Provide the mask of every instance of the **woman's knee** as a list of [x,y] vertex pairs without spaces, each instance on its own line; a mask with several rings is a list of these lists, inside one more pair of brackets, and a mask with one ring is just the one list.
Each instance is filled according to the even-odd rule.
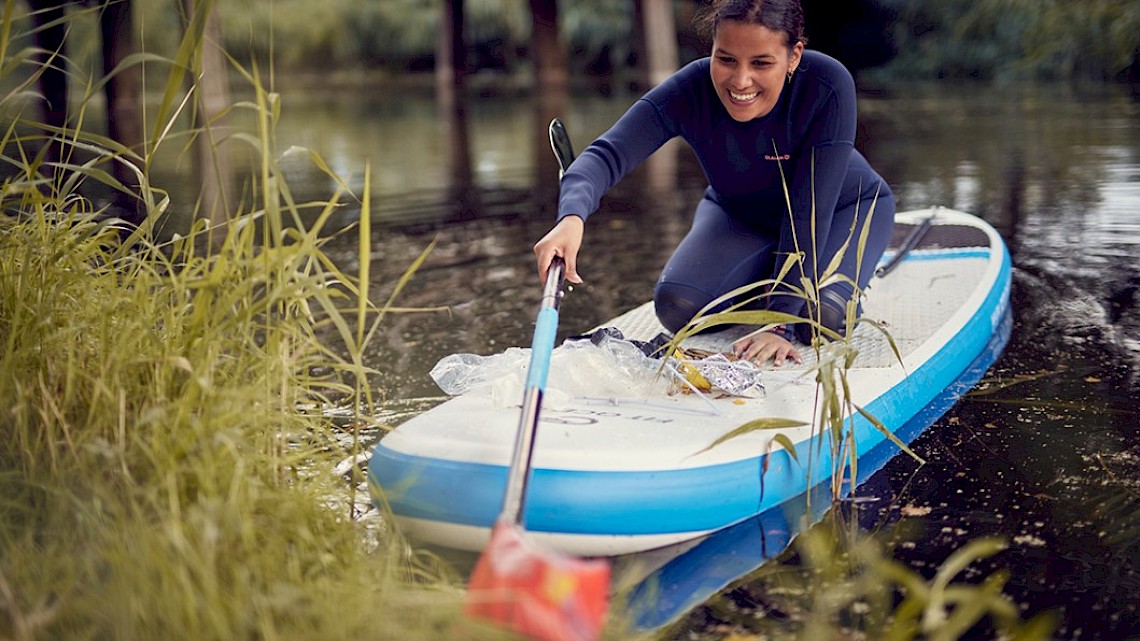
[[706,305],[711,301],[711,297],[705,292],[697,288],[687,285],[668,282],[658,282],[654,292],[654,302],[656,314],[659,321],[669,332],[675,333],[683,327]]
[[[846,336],[848,332],[847,319],[847,309],[848,303],[854,295],[852,291],[832,286],[820,291],[820,300],[818,310],[818,322],[820,326],[837,334],[841,337]],[[814,333],[814,326],[809,323],[799,323],[796,327],[796,334],[798,339],[805,344],[810,344]]]

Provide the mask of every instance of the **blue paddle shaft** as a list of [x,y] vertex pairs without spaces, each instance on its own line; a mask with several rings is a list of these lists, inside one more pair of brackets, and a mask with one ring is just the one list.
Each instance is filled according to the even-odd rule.
[[553,346],[556,336],[558,321],[558,312],[555,308],[543,307],[539,312],[532,344],[532,351],[526,384],[526,388],[536,388],[541,391],[545,390],[549,369]]
[[558,323],[558,308],[562,295],[561,285],[565,268],[563,260],[556,256],[549,267],[542,299],[536,322],[521,413],[509,470],[502,511],[498,520],[523,524],[523,507],[532,464],[532,458],[542,398],[548,376]]

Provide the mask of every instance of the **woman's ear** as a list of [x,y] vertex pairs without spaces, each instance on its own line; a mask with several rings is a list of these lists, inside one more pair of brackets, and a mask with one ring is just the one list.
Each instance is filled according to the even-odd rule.
[[789,73],[794,73],[798,67],[804,50],[804,45],[802,41],[798,41],[792,48],[789,63]]

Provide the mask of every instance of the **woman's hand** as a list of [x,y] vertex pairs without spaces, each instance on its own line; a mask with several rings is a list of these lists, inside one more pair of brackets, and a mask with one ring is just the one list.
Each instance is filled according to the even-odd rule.
[[545,283],[548,269],[555,256],[561,256],[564,260],[566,265],[565,276],[566,280],[572,283],[579,284],[583,282],[576,270],[576,259],[584,234],[584,221],[581,217],[574,215],[568,215],[563,218],[541,239],[534,246],[534,250],[540,282]]
[[802,358],[797,349],[786,339],[781,334],[774,331],[763,331],[754,333],[744,337],[735,342],[733,346],[734,353],[737,357],[761,364],[772,358],[775,366],[780,367],[788,358],[797,364],[802,363]]

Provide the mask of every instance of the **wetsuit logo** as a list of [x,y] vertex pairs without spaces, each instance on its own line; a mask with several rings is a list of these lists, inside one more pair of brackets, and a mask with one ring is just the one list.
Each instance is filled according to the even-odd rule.
[[768,161],[787,161],[791,159],[791,154],[775,155],[765,154],[764,159]]

